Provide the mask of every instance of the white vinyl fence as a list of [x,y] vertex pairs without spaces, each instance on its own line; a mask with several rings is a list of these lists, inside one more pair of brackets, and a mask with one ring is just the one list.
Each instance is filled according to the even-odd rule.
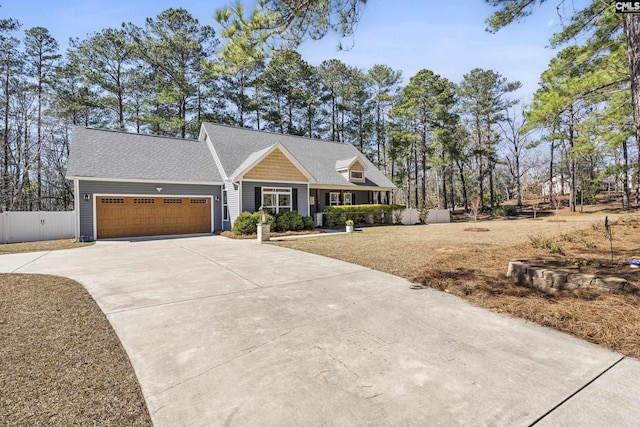
[[[429,209],[426,223],[432,223],[430,224],[439,223],[450,223],[450,211],[446,209]],[[420,221],[418,210],[414,208],[407,208],[403,211],[402,220],[403,225],[409,225],[418,224]]]
[[75,214],[73,211],[63,212],[20,212],[5,212],[0,215],[0,243],[12,243],[62,239],[75,238]]

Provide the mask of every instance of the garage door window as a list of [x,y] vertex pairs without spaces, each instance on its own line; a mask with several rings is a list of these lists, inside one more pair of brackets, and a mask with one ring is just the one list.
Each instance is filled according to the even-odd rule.
[[166,198],[162,200],[164,204],[182,204],[182,199],[178,198]]
[[123,204],[125,203],[124,198],[101,198],[101,200],[100,200],[102,204]]
[[155,199],[151,198],[134,198],[133,201],[134,204],[155,204]]

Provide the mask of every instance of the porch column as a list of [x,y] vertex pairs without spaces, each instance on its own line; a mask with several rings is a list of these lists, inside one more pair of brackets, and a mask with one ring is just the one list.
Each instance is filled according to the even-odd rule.
[[387,191],[386,194],[386,204],[391,204],[391,191]]
[[373,193],[372,191],[368,191],[368,204],[372,204],[373,200]]
[[316,190],[316,198],[315,202],[316,206],[316,213],[320,212],[320,197],[321,193],[319,188],[317,189]]

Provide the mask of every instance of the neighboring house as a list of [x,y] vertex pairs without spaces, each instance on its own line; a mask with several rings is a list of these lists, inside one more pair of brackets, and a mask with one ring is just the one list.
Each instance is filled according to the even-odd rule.
[[210,233],[216,230],[229,230],[240,213],[244,211],[254,212],[261,207],[272,213],[295,211],[305,216],[323,212],[326,206],[358,204],[389,203],[394,185],[363,155],[352,145],[214,124],[203,123],[198,141],[75,127],[67,171],[67,179],[73,180],[77,220],[77,238],[87,240],[133,236]]

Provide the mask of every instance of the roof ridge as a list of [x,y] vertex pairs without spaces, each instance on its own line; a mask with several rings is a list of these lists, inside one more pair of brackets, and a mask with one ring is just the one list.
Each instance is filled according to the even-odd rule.
[[185,142],[205,142],[198,139],[174,137],[162,135],[157,135],[153,134],[132,132],[110,129],[95,128],[84,126],[79,126],[77,125],[74,127],[86,130],[100,132],[107,132],[114,133],[122,135],[126,135],[146,137],[153,138],[160,138]]
[[351,145],[355,147],[355,145],[344,142],[327,140],[319,138],[282,133],[274,132],[267,130],[263,130],[251,128],[243,127],[220,123],[207,122],[203,122],[202,125],[210,125],[223,127],[233,129],[250,131],[259,133],[263,133],[276,136],[282,136],[294,139],[300,139],[310,141],[317,141],[337,144],[342,145]]

